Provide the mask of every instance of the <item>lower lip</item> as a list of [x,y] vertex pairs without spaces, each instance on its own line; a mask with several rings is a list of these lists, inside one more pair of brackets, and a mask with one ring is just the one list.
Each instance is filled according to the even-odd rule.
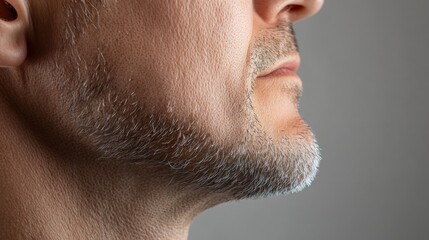
[[261,78],[278,77],[298,77],[296,71],[294,71],[288,68],[280,68],[266,75],[258,77]]

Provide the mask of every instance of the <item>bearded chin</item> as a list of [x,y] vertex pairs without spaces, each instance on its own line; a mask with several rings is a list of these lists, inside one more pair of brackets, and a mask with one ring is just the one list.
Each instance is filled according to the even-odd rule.
[[252,111],[250,97],[243,107],[248,126],[244,130],[240,139],[228,144],[221,140],[212,138],[210,134],[199,128],[198,121],[182,120],[166,107],[165,111],[157,114],[148,114],[148,108],[139,102],[133,93],[129,94],[118,91],[110,84],[112,76],[108,75],[109,66],[100,52],[94,61],[96,68],[89,66],[78,74],[71,77],[67,89],[71,89],[63,100],[73,114],[77,137],[97,156],[100,161],[126,165],[132,167],[141,167],[154,170],[158,174],[156,178],[164,178],[170,184],[175,184],[179,189],[183,187],[216,193],[224,193],[236,199],[263,197],[275,194],[283,194],[298,191],[311,184],[317,171],[320,159],[319,148],[308,126],[301,120],[292,127],[297,128],[294,134],[286,135],[279,141],[275,142],[263,131],[256,116]]
[[[155,170],[162,175],[170,184],[174,184],[181,188],[188,188],[216,193],[226,194],[236,199],[264,197],[275,194],[283,194],[298,191],[311,184],[317,171],[320,158],[318,146],[308,126],[300,130],[301,134],[290,136],[286,136],[279,142],[274,142],[258,127],[248,128],[243,138],[228,146],[213,139],[207,134],[202,131],[197,130],[195,122],[178,120],[172,113],[144,115],[145,111],[139,107],[127,106],[132,101],[124,99],[120,100],[122,96],[110,92],[108,98],[117,100],[109,102],[107,98],[103,100],[104,105],[94,104],[102,108],[97,111],[86,111],[80,113],[79,126],[81,137],[91,144],[93,151],[97,153],[100,161],[112,161],[129,166],[137,166]],[[91,109],[94,107],[87,107],[81,109]]]

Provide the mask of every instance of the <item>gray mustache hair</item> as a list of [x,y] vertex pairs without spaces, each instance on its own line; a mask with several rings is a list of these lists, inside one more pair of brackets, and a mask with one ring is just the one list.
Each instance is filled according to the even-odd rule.
[[281,22],[274,27],[266,29],[257,36],[254,41],[251,49],[250,56],[250,65],[249,76],[252,80],[259,74],[273,66],[280,59],[286,58],[288,56],[294,53],[299,52],[299,49],[294,30],[293,25],[286,22]]

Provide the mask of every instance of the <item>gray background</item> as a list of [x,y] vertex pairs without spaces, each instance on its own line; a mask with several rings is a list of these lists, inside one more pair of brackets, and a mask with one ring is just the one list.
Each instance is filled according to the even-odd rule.
[[429,59],[429,0],[327,0],[321,12],[315,17],[297,24],[296,28],[303,61],[300,73],[304,83],[304,95],[301,106],[302,115],[312,127],[322,148],[323,158],[318,176],[312,186],[299,193],[281,197],[224,204],[209,210],[198,217],[191,227],[189,240],[245,239],[250,240],[300,240],[375,239],[379,240],[410,239],[414,240],[429,239],[429,192],[428,181],[429,159],[428,155],[429,117]]

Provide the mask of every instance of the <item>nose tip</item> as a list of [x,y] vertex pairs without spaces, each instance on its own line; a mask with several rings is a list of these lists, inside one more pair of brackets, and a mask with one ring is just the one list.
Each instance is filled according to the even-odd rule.
[[292,23],[296,22],[314,15],[320,10],[323,4],[324,0],[254,0],[255,9],[262,19],[268,23],[272,23],[276,22],[280,19],[288,18],[286,19]]

